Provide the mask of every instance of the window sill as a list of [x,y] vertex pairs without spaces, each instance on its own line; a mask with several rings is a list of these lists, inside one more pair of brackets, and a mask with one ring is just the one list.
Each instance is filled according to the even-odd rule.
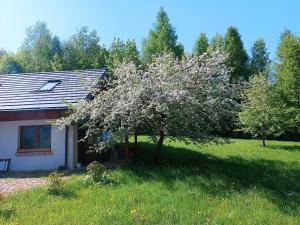
[[16,153],[16,156],[26,156],[43,155],[51,155],[54,153],[50,150],[52,149],[18,149]]

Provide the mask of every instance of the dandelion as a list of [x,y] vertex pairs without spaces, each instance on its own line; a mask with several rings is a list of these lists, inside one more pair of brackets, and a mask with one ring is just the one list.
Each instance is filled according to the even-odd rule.
[[136,215],[138,210],[134,208],[133,207],[130,211],[130,213],[133,217],[134,216]]

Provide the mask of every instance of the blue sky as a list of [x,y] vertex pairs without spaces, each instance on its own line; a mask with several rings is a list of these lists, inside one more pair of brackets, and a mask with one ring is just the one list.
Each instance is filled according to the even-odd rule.
[[244,42],[245,48],[249,51],[252,44],[257,37],[263,37],[271,54],[272,58],[274,57],[280,34],[285,28],[289,29],[298,35],[300,31],[300,1],[292,0],[281,1],[261,0],[231,0],[184,0],[115,0],[50,0],[46,1],[36,0],[0,0],[0,46],[10,51],[16,51],[19,47],[24,39],[26,27],[32,25],[39,20],[45,21],[52,33],[60,36],[62,40],[66,39],[82,26],[88,26],[90,30],[95,29],[100,37],[102,44],[109,45],[113,37],[120,37],[121,39],[134,38],[140,47],[142,41],[147,35],[149,29],[153,27],[156,14],[160,7],[164,7],[168,14],[171,22],[176,29],[180,41],[184,46],[187,51],[191,51],[194,42],[200,32],[205,32],[210,39],[216,33],[224,34],[228,26],[232,25],[238,28]]

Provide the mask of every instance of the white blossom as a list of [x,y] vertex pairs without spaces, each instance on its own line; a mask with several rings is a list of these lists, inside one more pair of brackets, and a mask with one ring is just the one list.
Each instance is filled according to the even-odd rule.
[[187,55],[180,60],[175,59],[172,55],[166,54],[158,57],[145,69],[137,68],[133,63],[121,65],[116,71],[112,80],[105,79],[101,81],[101,85],[92,88],[91,93],[95,94],[91,101],[83,101],[72,107],[70,115],[57,121],[57,125],[62,127],[74,123],[80,123],[87,131],[87,136],[97,134],[103,130],[109,130],[110,134],[109,140],[105,142],[99,138],[99,143],[96,147],[97,150],[102,150],[123,139],[125,135],[131,135],[135,129],[142,127],[155,141],[159,133],[174,140],[183,140],[187,142],[204,143],[215,139],[215,131],[219,128],[222,117],[233,113],[236,103],[237,86],[229,83],[229,69],[224,65],[225,57],[218,51],[198,57]]

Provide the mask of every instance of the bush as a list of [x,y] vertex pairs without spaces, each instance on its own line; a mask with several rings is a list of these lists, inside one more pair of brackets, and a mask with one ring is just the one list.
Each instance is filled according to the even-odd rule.
[[95,182],[100,182],[103,178],[104,173],[105,171],[105,167],[103,165],[96,161],[95,161],[91,163],[87,166],[86,172],[89,178],[93,180]]
[[63,180],[64,174],[61,172],[54,172],[50,174],[49,173],[48,180],[47,192],[51,194],[58,195],[64,192],[64,184]]

